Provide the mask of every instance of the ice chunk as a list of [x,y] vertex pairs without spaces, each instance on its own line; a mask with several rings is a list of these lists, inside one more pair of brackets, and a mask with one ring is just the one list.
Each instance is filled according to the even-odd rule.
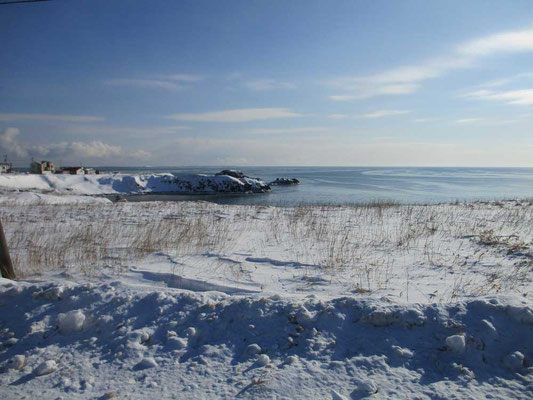
[[136,366],[136,369],[146,369],[153,368],[158,366],[157,362],[153,358],[149,357],[145,357],[147,358],[143,358]]
[[462,335],[454,335],[447,337],[445,341],[447,347],[451,350],[456,353],[463,353],[465,350],[465,337]]
[[256,362],[256,365],[260,367],[262,367],[267,365],[270,363],[270,359],[268,355],[264,354],[260,354]]
[[46,375],[52,373],[57,370],[57,365],[55,361],[53,360],[47,360],[38,365],[33,371],[34,374],[38,376]]
[[404,358],[412,358],[413,356],[413,352],[410,350],[406,348],[403,348],[399,346],[392,346],[393,351],[396,356]]
[[506,368],[512,371],[516,371],[521,370],[524,366],[524,361],[525,357],[524,356],[521,352],[517,351],[514,352],[509,354],[504,358],[503,363]]
[[20,370],[24,365],[26,360],[24,355],[14,355],[7,363],[7,368],[9,369]]
[[247,352],[250,354],[258,354],[261,352],[261,348],[259,345],[255,344],[250,344],[247,348]]
[[287,357],[286,357],[284,362],[286,363],[284,364],[294,364],[298,362],[298,356],[294,355],[292,355]]
[[62,313],[58,315],[58,325],[60,333],[69,333],[83,330],[83,325],[85,321],[86,317],[81,310],[73,310],[66,313]]
[[378,392],[378,388],[376,384],[371,380],[363,380],[358,383],[357,388],[358,391],[372,394]]
[[348,398],[342,395],[336,391],[335,390],[331,390],[331,400],[348,400]]

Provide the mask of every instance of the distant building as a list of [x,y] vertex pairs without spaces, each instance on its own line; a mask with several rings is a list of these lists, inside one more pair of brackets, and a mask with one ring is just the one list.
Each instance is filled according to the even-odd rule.
[[61,169],[61,173],[65,174],[78,175],[84,175],[85,173],[85,172],[84,168],[80,166],[81,167],[64,167]]
[[48,161],[43,161],[39,162],[32,162],[30,168],[30,172],[36,174],[51,174],[55,173],[58,169],[52,162]]
[[12,164],[5,162],[4,163],[0,163],[0,173],[8,173],[12,171]]
[[85,174],[92,175],[92,174],[96,174],[96,173],[95,169],[91,168],[83,168],[85,173]]

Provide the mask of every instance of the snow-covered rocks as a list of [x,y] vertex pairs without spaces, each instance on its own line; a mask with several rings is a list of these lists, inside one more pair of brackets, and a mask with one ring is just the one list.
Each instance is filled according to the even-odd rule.
[[465,336],[463,335],[453,335],[446,338],[445,343],[448,348],[449,349],[455,353],[460,354],[464,353],[466,345],[465,340]]
[[56,362],[53,360],[47,360],[38,365],[33,371],[34,375],[39,376],[47,375],[52,373],[56,371],[58,367]]
[[83,328],[86,317],[84,313],[80,310],[73,310],[66,313],[62,313],[58,315],[58,328],[60,332],[66,334],[81,331]]
[[[132,175],[117,174],[97,175],[47,175],[25,174],[0,174],[0,188],[7,190],[19,190],[54,191],[59,194],[84,195],[111,194],[173,193],[188,194],[221,193],[244,193],[248,192],[263,193],[270,190],[269,185],[257,178],[251,178],[244,175],[209,175],[201,174],[178,177],[168,173],[160,174]],[[67,196],[62,203],[60,196],[32,195],[31,199],[27,196],[20,200],[21,204],[33,204],[40,201],[47,202],[51,204],[61,204],[69,203]],[[72,203],[90,203],[91,199],[78,196]],[[102,203],[110,201],[106,199],[97,199]]]
[[300,183],[298,179],[294,178],[276,178],[275,180],[269,183],[269,185],[296,185]]

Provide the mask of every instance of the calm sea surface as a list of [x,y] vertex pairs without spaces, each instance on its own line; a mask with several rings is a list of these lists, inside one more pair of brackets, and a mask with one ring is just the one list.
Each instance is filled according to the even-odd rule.
[[[193,196],[160,195],[139,196],[138,200],[187,200],[198,199],[216,202],[222,204],[255,204],[292,206],[300,204],[348,204],[379,200],[392,200],[403,203],[429,203],[462,200],[520,199],[533,197],[533,168],[450,168],[400,167],[237,167],[248,176],[257,177],[269,182],[278,177],[298,178],[301,185],[291,186],[273,186],[271,193],[263,194]],[[211,174],[220,171],[221,167],[166,167],[123,168],[111,167],[98,169],[109,171],[118,171],[126,173],[146,173],[169,172],[177,176],[200,173]]]

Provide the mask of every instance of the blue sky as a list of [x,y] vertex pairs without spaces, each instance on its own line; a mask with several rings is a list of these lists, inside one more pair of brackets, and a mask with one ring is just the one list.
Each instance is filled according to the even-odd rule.
[[17,165],[25,166],[32,157],[68,164],[107,165],[349,165],[533,166],[533,3],[529,1],[272,1],[54,0],[50,2],[0,6],[0,151]]

